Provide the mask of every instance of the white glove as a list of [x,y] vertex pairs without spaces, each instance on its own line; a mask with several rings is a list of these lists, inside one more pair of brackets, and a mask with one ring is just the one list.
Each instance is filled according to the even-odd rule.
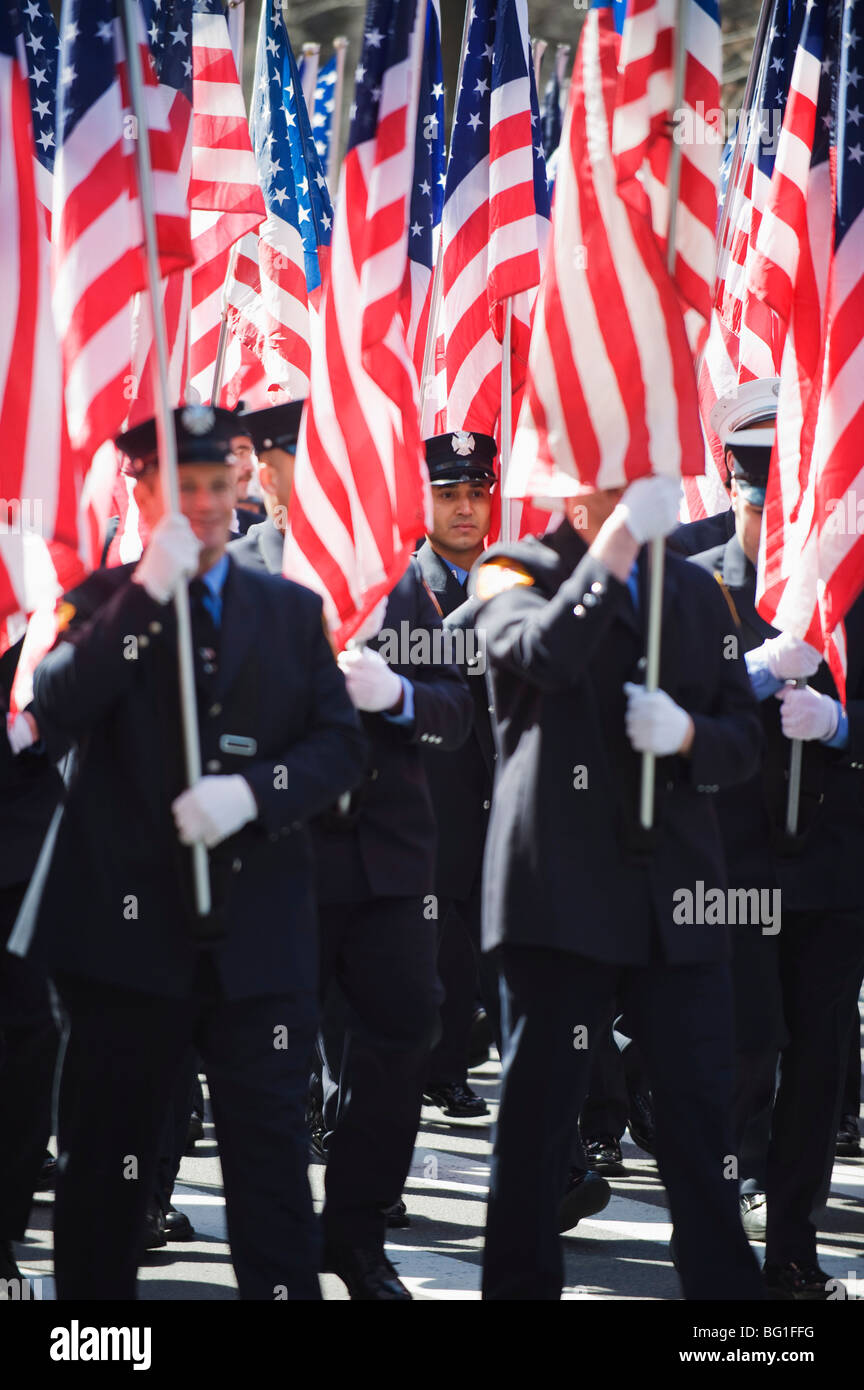
[[625,491],[613,514],[623,521],[633,536],[640,544],[669,534],[677,524],[680,501],[680,483],[678,479],[656,476],[637,479]]
[[839,722],[839,705],[834,699],[809,687],[797,688],[788,686],[775,694],[782,703],[781,720],[783,735],[789,739],[808,740],[823,740],[832,738],[837,730]]
[[341,652],[336,660],[345,678],[349,695],[356,709],[369,712],[379,712],[391,710],[398,702],[402,693],[402,684],[400,679],[378,652],[368,646]]
[[148,545],[132,577],[134,582],[142,585],[151,597],[161,604],[168,603],[181,579],[193,576],[198,568],[201,543],[194,534],[187,518],[180,513],[169,513],[160,519],[154,528]]
[[188,845],[202,841],[211,849],[258,816],[258,806],[250,786],[242,775],[203,776],[195,786],[183,792],[171,805],[181,842]]
[[39,735],[35,719],[27,713],[21,712],[15,715],[7,714],[7,737],[13,755],[17,755],[24,751],[38,741]]
[[822,659],[821,654],[807,642],[789,633],[780,633],[777,637],[766,640],[757,651],[763,653],[770,673],[776,680],[811,678],[817,671]]
[[660,757],[670,756],[680,750],[688,734],[691,724],[690,716],[663,691],[647,692],[642,685],[626,682],[624,688],[628,698],[628,705],[625,722],[627,735],[634,749],[641,753],[648,752]]

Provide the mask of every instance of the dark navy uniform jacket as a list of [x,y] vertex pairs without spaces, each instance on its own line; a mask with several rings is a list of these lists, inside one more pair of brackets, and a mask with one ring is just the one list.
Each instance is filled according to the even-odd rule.
[[[173,605],[161,606],[130,578],[133,565],[94,574],[70,600],[70,607],[96,615],[82,622],[77,611],[70,626],[34,674],[34,704],[40,725],[79,744],[80,770],[70,792],[43,895],[32,953],[49,967],[166,996],[181,997],[191,990],[198,962],[191,894],[190,852],[177,839],[170,803],[184,787]],[[321,600],[306,588],[268,575],[251,574],[231,563],[223,589],[218,668],[206,692],[197,676],[204,773],[243,774],[257,798],[259,817],[209,853],[217,925],[224,934],[212,950],[226,997],[230,999],[315,988],[316,956],[313,872],[307,822],[361,777],[366,743],[323,630]]]
[[679,557],[666,553],[660,686],[694,718],[692,756],[657,759],[655,829],[646,833],[637,822],[642,757],[632,749],[625,731],[625,681],[641,681],[647,609],[647,551],[638,556],[639,608],[635,610],[629,591],[589,554],[581,537],[566,523],[551,535],[489,550],[471,578],[481,597],[499,589],[481,608],[476,622],[485,632],[494,688],[499,748],[498,770],[484,869],[484,945],[488,950],[501,943],[559,948],[608,963],[637,964],[664,958],[673,963],[712,962],[728,956],[727,932],[722,926],[674,923],[676,889],[725,888],[725,862],[714,803],[719,789],[747,779],[759,765],[760,724],[743,659],[724,659],[724,639],[731,627],[730,613],[716,582]]
[[[864,876],[860,864],[864,835],[864,600],[858,599],[846,618],[848,743],[844,749],[832,749],[817,741],[803,741],[799,834],[791,841],[785,831],[790,742],[782,734],[779,702],[772,696],[760,703],[766,751],[759,774],[746,785],[717,798],[732,882],[742,886],[780,885],[784,910],[853,910],[864,906]],[[740,623],[742,650],[749,651],[777,633],[755,610],[756,571],[735,538],[691,558],[690,562],[720,579]],[[838,693],[828,666],[824,661],[808,684],[835,699]]]
[[[469,736],[473,706],[465,679],[455,665],[389,661],[392,669],[412,682],[414,694],[414,721],[407,725],[393,722],[381,714],[362,713],[361,721],[369,742],[365,775],[347,810],[332,809],[313,823],[312,832],[318,872],[318,897],[322,903],[362,901],[377,897],[405,897],[430,894],[435,890],[436,824],[421,752],[427,748],[431,755],[461,746]],[[404,623],[408,633],[433,633],[442,623],[413,556],[408,569],[389,595],[382,631],[369,645],[386,651],[385,643],[399,637]],[[260,569],[281,566],[281,535],[270,520],[230,546],[230,552],[240,562]]]
[[[437,890],[441,895],[462,900],[468,899],[482,871],[483,854],[490,813],[495,755],[487,687],[476,643],[465,643],[465,673],[475,709],[470,737],[455,751],[429,750],[424,759],[438,825]],[[470,623],[460,620],[467,614],[466,593],[451,569],[426,540],[415,555],[423,577],[441,609],[445,629],[455,630],[449,617],[456,616],[456,627],[473,636]]]

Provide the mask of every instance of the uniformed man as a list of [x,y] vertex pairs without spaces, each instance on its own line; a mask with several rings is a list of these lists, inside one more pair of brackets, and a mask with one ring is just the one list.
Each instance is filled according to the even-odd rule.
[[[567,518],[554,534],[489,550],[473,573],[494,687],[500,761],[484,868],[484,944],[497,952],[505,983],[503,1083],[488,1214],[483,1284],[486,1299],[558,1299],[563,1283],[557,1222],[573,1131],[588,1086],[588,1045],[618,998],[644,1055],[656,1109],[658,1163],[667,1189],[685,1298],[758,1299],[762,1284],[740,1223],[736,1187],[723,1173],[731,1147],[732,1017],[725,929],[705,923],[678,925],[673,918],[676,892],[725,883],[723,854],[712,803],[719,787],[746,779],[758,763],[759,722],[742,660],[723,659],[729,612],[713,580],[694,581],[693,567],[667,553],[659,692],[647,694],[641,684],[647,606],[647,540],[668,534],[676,522],[678,482],[657,477],[635,481],[627,490],[593,492],[567,499]],[[655,829],[644,831],[638,817],[641,754],[657,756]]]
[[255,485],[255,454],[251,437],[242,423],[239,413],[242,409],[244,403],[240,401],[234,412],[236,417],[235,432],[231,439],[232,452],[237,460],[238,473],[237,498],[231,530],[242,536],[246,534],[252,525],[262,523],[266,518],[266,511],[262,499],[252,494],[251,488]]
[[[474,1118],[489,1113],[486,1104],[467,1083],[469,1045],[477,998],[482,862],[491,801],[495,754],[483,660],[473,627],[460,625],[453,633],[461,647],[460,658],[474,701],[474,719],[469,740],[457,751],[430,750],[423,756],[439,830],[436,879],[441,937],[437,964],[445,996],[442,1008],[442,1036],[432,1056],[424,1097],[450,1118]],[[445,620],[466,603],[468,573],[482,553],[491,522],[497,446],[493,438],[478,432],[455,431],[425,441],[433,504],[433,526],[417,553],[419,569]],[[484,997],[489,1015],[497,1022],[497,979],[487,966],[484,971]]]
[[[325,1268],[343,1278],[353,1300],[405,1301],[411,1297],[383,1250],[388,1214],[400,1200],[413,1155],[427,1061],[438,1035],[441,992],[436,969],[438,908],[434,890],[435,821],[421,755],[424,745],[437,752],[462,746],[468,736],[472,717],[472,699],[459,669],[431,644],[442,623],[415,560],[388,597],[376,622],[377,636],[340,654],[339,663],[370,743],[365,779],[349,800],[314,822],[313,843],[317,862],[322,1001],[335,981],[348,1009],[348,1027],[324,1026],[324,1140],[328,1156],[324,1213]],[[259,458],[270,520],[231,548],[243,564],[281,566],[281,545],[293,479],[293,457],[302,406],[291,417],[285,405],[245,415]]]
[[[814,1215],[828,1194],[850,1039],[864,959],[864,889],[858,863],[864,828],[860,780],[864,774],[864,603],[859,598],[846,617],[847,699],[841,706],[829,668],[805,642],[772,628],[755,609],[757,565],[777,405],[778,380],[745,383],[716,403],[711,422],[725,444],[736,530],[732,539],[692,559],[714,578],[729,607],[732,627],[743,647],[763,720],[765,747],[760,775],[717,798],[732,886],[777,893],[783,914],[760,926],[735,928],[734,947],[738,1065],[736,1112],[746,1229],[766,1242],[764,1279],[772,1298],[827,1298],[829,1276],[818,1267]],[[790,738],[804,740],[798,833],[790,838],[785,829]],[[781,1077],[774,1098],[778,1051]]]
[[[242,1299],[318,1298],[318,1239],[306,1174],[304,1103],[307,1062],[317,1020],[314,897],[307,821],[358,780],[366,746],[324,633],[320,599],[301,586],[239,569],[225,552],[236,494],[232,412],[194,405],[175,411],[182,513],[161,518],[140,561],[94,580],[108,595],[88,622],[72,623],[34,675],[36,719],[77,743],[82,766],[65,808],[39,912],[32,952],[50,967],[71,1022],[58,1105],[61,1163],[55,1210],[55,1265],[60,1299],[133,1299],[146,1203],[152,1191],[164,1108],[178,1064],[190,1045],[198,1046],[207,1072],[224,1178],[229,1238]],[[177,585],[194,576],[189,584],[202,760],[206,776],[185,791],[173,594]],[[192,903],[189,844],[206,844],[214,908],[202,919]],[[152,420],[119,438],[119,445],[142,475],[158,465]]]

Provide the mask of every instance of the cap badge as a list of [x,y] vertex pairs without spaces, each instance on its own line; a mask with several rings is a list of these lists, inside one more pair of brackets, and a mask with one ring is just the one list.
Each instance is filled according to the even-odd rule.
[[475,447],[475,440],[473,434],[463,431],[454,431],[452,438],[452,449],[458,455],[463,457],[473,454]]
[[210,433],[215,426],[216,418],[214,411],[210,407],[198,405],[188,405],[183,411],[181,417],[181,423],[184,430],[193,436],[202,437]]

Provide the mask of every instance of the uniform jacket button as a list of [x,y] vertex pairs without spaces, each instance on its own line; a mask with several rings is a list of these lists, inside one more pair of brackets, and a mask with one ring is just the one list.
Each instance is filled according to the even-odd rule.
[[577,618],[581,618],[585,616],[586,608],[581,604],[577,604],[573,609],[573,613]]
[[146,648],[149,644],[149,637],[145,634],[140,634],[138,637],[138,646]]
[[217,773],[221,771],[222,763],[217,759],[212,759],[207,762],[206,767],[207,772],[212,773]]
[[149,623],[149,632],[154,635],[160,634],[163,630],[161,622],[154,620]]
[[369,773],[369,779],[372,781],[378,780],[379,772],[377,768],[372,768]]
[[491,806],[491,802],[487,799],[483,801],[483,807],[484,811],[488,811]]
[[209,708],[208,713],[210,717],[217,717],[222,711],[222,706],[219,702],[215,703]]
[[242,860],[236,857],[232,862],[232,871],[235,873],[239,873],[242,869]]
[[268,837],[268,841],[271,843],[277,843],[279,840],[279,834],[275,832],[269,832]]
[[605,593],[605,585],[600,581],[595,581],[591,586],[591,592],[596,595],[601,595]]
[[583,604],[588,607],[592,607],[596,605],[598,601],[596,596],[592,591],[583,595]]

